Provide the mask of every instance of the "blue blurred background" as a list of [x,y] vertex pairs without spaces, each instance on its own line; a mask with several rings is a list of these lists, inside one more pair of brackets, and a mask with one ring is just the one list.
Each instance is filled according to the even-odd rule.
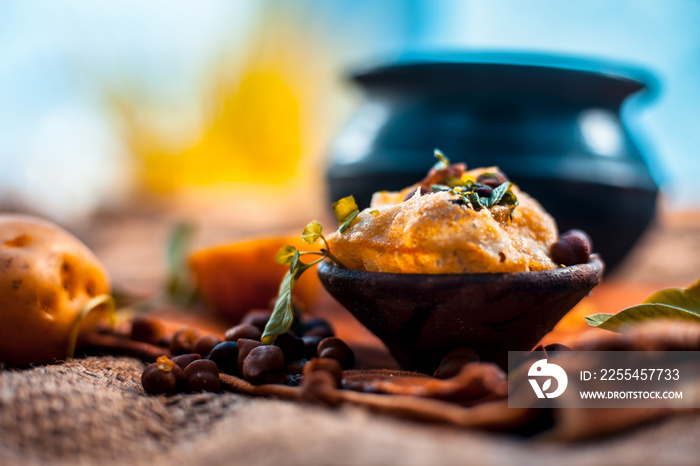
[[97,210],[133,204],[145,198],[198,196],[210,199],[239,192],[269,194],[281,211],[296,199],[278,194],[291,188],[304,195],[311,213],[323,205],[322,171],[331,142],[362,96],[345,79],[347,71],[399,57],[413,50],[448,49],[521,51],[591,57],[636,64],[652,72],[659,81],[658,95],[649,102],[630,102],[623,117],[636,136],[663,194],[661,201],[668,210],[697,210],[700,206],[700,77],[700,2],[681,0],[590,0],[585,2],[484,0],[329,0],[80,1],[7,1],[0,2],[0,207],[35,212],[62,221],[85,217]]

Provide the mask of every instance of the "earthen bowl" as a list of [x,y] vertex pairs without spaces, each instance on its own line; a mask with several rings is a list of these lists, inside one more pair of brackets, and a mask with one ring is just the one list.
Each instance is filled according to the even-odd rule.
[[469,347],[476,351],[482,360],[495,362],[503,367],[507,365],[508,351],[529,351],[577,303],[599,283],[605,265],[597,255],[593,255],[588,263],[545,271],[489,274],[404,274],[369,272],[341,268],[329,262],[320,263],[317,272],[324,287],[367,328],[380,338],[403,368],[431,374],[450,350],[460,347]]

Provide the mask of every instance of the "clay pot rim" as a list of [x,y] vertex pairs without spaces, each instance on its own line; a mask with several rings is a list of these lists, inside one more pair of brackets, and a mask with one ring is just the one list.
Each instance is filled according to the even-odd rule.
[[547,270],[535,271],[488,273],[449,273],[439,274],[409,273],[376,272],[342,268],[330,261],[325,261],[318,265],[317,274],[322,275],[356,279],[380,279],[385,280],[389,279],[423,283],[427,281],[456,282],[482,283],[492,281],[511,281],[515,282],[528,281],[548,281],[559,278],[566,279],[576,275],[601,275],[605,267],[604,263],[598,254],[592,254],[588,263],[562,267]]

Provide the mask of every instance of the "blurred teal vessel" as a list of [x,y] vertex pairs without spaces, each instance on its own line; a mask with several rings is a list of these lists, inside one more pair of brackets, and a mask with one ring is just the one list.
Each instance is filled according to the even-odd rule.
[[627,98],[635,94],[649,98],[656,94],[657,81],[651,74],[641,69],[592,60],[530,54],[480,53],[458,54],[411,54],[398,61],[356,73],[352,79],[366,92],[366,99],[334,144],[327,173],[330,197],[334,200],[352,193],[361,207],[368,206],[373,191],[399,189],[420,180],[433,163],[433,148],[439,148],[454,162],[466,162],[470,168],[497,165],[520,187],[540,201],[555,218],[561,231],[576,228],[585,230],[592,237],[595,249],[612,268],[622,260],[654,218],[658,188],[634,139],[620,117],[620,109]]

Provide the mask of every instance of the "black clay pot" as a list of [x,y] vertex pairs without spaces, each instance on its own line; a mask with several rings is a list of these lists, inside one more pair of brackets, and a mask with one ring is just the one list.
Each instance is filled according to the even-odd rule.
[[438,147],[454,162],[466,162],[470,168],[497,165],[518,185],[541,202],[557,221],[561,231],[576,228],[585,230],[592,238],[596,249],[611,267],[619,263],[653,219],[658,189],[633,139],[620,119],[620,109],[625,99],[655,83],[653,77],[644,72],[590,61],[531,55],[493,54],[411,56],[397,63],[379,67],[355,75],[354,79],[366,93],[366,100],[333,146],[327,177],[332,201],[352,193],[361,207],[366,207],[374,191],[399,189],[420,180],[435,161],[432,157],[433,149]]
[[323,286],[367,328],[381,339],[404,369],[432,374],[448,351],[461,347],[468,347],[477,352],[482,360],[494,362],[506,368],[508,351],[529,351],[566,313],[598,284],[605,266],[595,254],[588,263],[545,271],[489,274],[402,274],[369,272],[345,269],[324,261],[318,267],[318,274]]

